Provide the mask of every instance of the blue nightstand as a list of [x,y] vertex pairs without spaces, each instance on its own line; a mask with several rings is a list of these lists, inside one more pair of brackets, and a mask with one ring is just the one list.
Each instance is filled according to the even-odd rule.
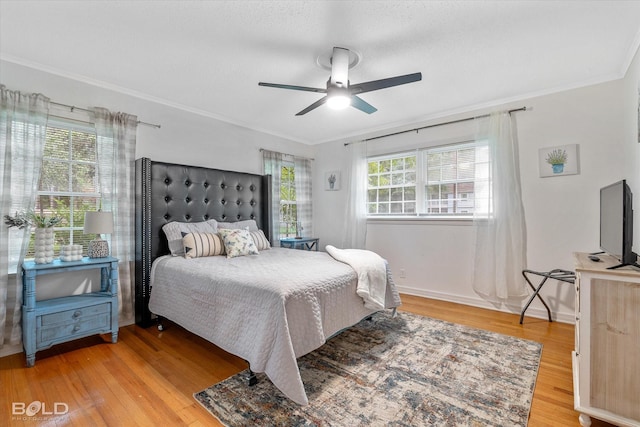
[[[56,344],[96,334],[111,333],[111,341],[116,344],[118,335],[118,259],[112,257],[98,258],[85,258],[79,261],[64,262],[57,259],[48,264],[36,264],[31,261],[24,262],[22,268],[23,296],[22,316],[23,342],[28,367],[35,365],[35,353]],[[99,292],[87,293],[40,301],[36,301],[36,278],[41,275],[91,269],[101,269],[101,288]]]
[[306,237],[298,238],[292,237],[294,238],[280,238],[280,246],[285,248],[313,250],[318,251],[319,242],[319,238]]

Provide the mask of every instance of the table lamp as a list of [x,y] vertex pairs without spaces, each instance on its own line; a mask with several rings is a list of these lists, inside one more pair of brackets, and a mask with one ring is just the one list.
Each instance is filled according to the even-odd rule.
[[89,258],[100,258],[109,256],[109,251],[108,242],[102,239],[100,235],[103,234],[109,234],[113,232],[113,219],[112,212],[93,211],[85,212],[84,234],[97,234],[97,238],[89,242],[87,254]]

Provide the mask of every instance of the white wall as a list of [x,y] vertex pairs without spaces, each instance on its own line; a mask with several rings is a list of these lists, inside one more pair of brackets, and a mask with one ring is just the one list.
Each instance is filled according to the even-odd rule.
[[634,193],[634,252],[640,253],[640,49],[636,54],[627,72],[624,80],[623,91],[624,113],[623,115],[625,148],[624,155],[624,165],[625,175],[631,188]]
[[[264,133],[255,131],[181,109],[144,99],[73,79],[0,60],[0,71],[1,81],[8,89],[29,92],[41,92],[53,101],[83,108],[97,106],[137,115],[139,120],[162,125],[160,129],[139,124],[137,135],[136,157],[149,157],[155,160],[255,173],[262,173],[262,156],[258,149],[263,148],[303,156],[311,156],[313,149],[309,146]],[[206,96],[215,96],[214,92]],[[207,88],[201,90],[206,94]]]
[[[540,271],[556,268],[573,269],[573,252],[597,251],[599,246],[599,188],[623,178],[638,180],[637,161],[628,160],[630,129],[623,125],[632,105],[625,95],[626,80],[620,80],[533,98],[493,108],[494,111],[526,106],[528,111],[516,113],[523,196],[527,226],[528,268]],[[370,220],[368,224],[367,248],[376,251],[389,260],[397,284],[404,292],[490,308],[494,306],[475,294],[471,287],[474,251],[474,227],[470,221],[398,221]],[[468,122],[462,125],[449,125],[368,142],[369,155],[397,151],[419,146],[439,145],[473,136],[473,126]],[[318,188],[314,200],[315,229],[323,244],[341,244],[340,228],[336,229],[334,224],[341,224],[345,203],[343,190],[336,194]],[[580,174],[546,178],[539,177],[538,149],[566,144],[579,144]],[[546,283],[542,293],[558,320],[573,322],[574,290],[570,284],[554,282]],[[340,153],[345,151],[341,145],[325,144],[316,147],[316,182],[321,182],[324,171],[337,169],[347,173],[348,165]],[[526,313],[545,318],[546,312],[537,300]],[[485,110],[442,119],[441,122],[482,114]],[[503,310],[519,312],[522,301],[515,307],[496,307]],[[636,193],[640,195],[640,185],[635,184]],[[430,123],[416,123],[416,128]],[[637,90],[633,98],[637,104]],[[402,269],[406,277],[399,277]]]

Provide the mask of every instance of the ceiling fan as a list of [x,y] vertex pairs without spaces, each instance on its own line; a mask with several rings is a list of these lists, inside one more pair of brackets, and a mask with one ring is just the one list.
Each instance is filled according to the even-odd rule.
[[355,84],[350,84],[348,78],[350,52],[347,48],[334,47],[331,58],[331,75],[326,85],[326,89],[282,84],[259,82],[258,84],[262,86],[286,89],[322,93],[327,93],[324,97],[297,113],[296,116],[303,115],[326,103],[333,109],[342,109],[351,106],[368,114],[374,113],[378,110],[357,95],[364,93],[418,81],[422,79],[421,72]]

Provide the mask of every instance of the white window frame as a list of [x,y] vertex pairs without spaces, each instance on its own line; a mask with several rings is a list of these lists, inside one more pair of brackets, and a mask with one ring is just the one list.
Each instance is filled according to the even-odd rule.
[[[474,215],[473,212],[463,213],[442,213],[436,214],[427,212],[426,205],[426,188],[428,184],[426,162],[427,153],[433,153],[464,149],[472,147],[487,147],[487,142],[483,140],[466,140],[444,145],[433,146],[392,153],[373,156],[367,158],[367,165],[372,161],[390,160],[413,155],[416,156],[416,213],[396,214],[389,213],[375,214],[369,213],[369,193],[367,193],[367,215],[368,220],[403,219],[411,219],[438,220],[442,219],[461,220],[472,220]],[[476,165],[481,164],[488,166],[489,159],[485,162],[480,162],[477,154],[475,158]],[[461,180],[457,179],[449,180],[450,183],[465,182],[469,180]],[[367,171],[367,192],[369,191],[369,174]],[[470,199],[469,193],[465,193],[465,198]],[[473,177],[476,183],[477,174]]]
[[[67,174],[72,175],[72,168],[74,164],[93,164],[96,172],[94,186],[95,192],[86,192],[72,191],[71,184],[71,180],[69,180],[69,188],[65,191],[58,189],[55,191],[38,190],[36,193],[36,204],[38,199],[43,196],[60,197],[69,197],[69,212],[70,218],[74,218],[74,211],[75,207],[74,198],[79,197],[96,198],[96,206],[91,208],[97,211],[100,207],[100,201],[101,195],[99,191],[98,170],[97,147],[96,148],[96,157],[95,162],[91,162],[80,160],[74,160],[72,156],[71,144],[67,159],[51,158],[54,161],[66,163],[69,169]],[[97,139],[95,127],[93,125],[59,117],[50,117],[47,124],[47,129],[52,128],[64,129],[70,132],[74,131],[95,134]],[[83,231],[83,223],[79,224],[70,224],[67,226],[58,226],[54,227],[54,231],[69,232],[70,236],[70,243],[78,243],[73,241],[73,235]],[[41,173],[41,177],[44,171],[44,162],[50,158],[43,157],[43,163]]]
[[[413,172],[415,175],[415,195],[413,200],[405,199],[403,190],[403,197],[401,201],[395,201],[403,204],[403,209],[405,203],[414,203],[416,212],[421,202],[417,190],[420,180],[420,168],[418,160],[419,154],[417,150],[410,151],[372,157],[367,159],[367,171],[370,162],[390,161],[393,165],[393,161],[403,158],[412,157],[416,157],[415,170],[409,169],[403,169],[401,173],[405,174]],[[399,216],[404,217],[409,216],[413,216],[417,213],[391,213],[391,203],[394,202],[389,194],[389,212],[377,213],[370,213],[369,193],[371,189],[369,185],[371,174],[367,173],[367,214],[371,217],[378,217]],[[412,185],[400,184],[393,185],[393,169],[390,169],[388,173],[391,179],[388,185],[384,186],[376,185],[373,189],[377,190],[378,197],[380,190],[388,189],[390,191],[394,188],[406,188]],[[387,175],[378,171],[374,175],[379,179],[381,175]],[[387,202],[381,202],[377,199],[376,205]]]

